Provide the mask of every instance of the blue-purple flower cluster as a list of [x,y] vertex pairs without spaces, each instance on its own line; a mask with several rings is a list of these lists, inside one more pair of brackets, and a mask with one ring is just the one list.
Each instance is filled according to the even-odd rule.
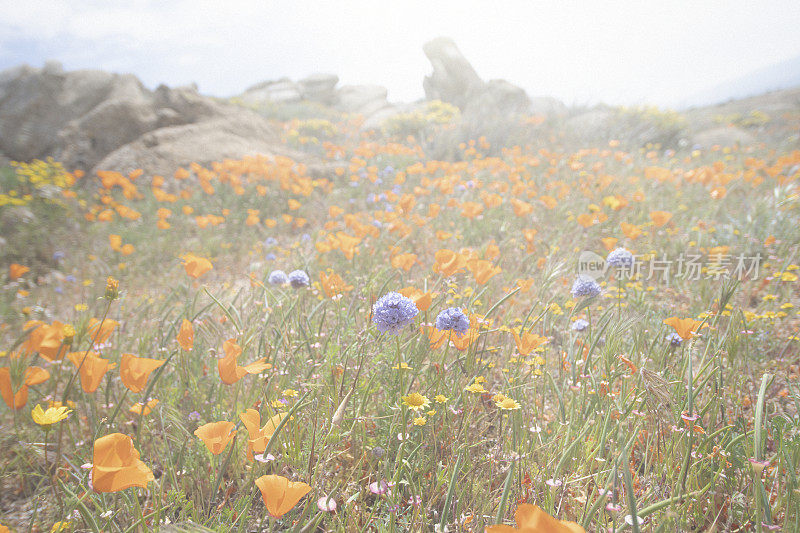
[[373,316],[372,320],[380,333],[398,334],[402,329],[410,324],[419,313],[417,306],[412,300],[396,292],[389,292],[374,303],[373,308]]
[[437,316],[435,323],[436,328],[441,331],[452,331],[459,337],[464,335],[469,328],[469,319],[461,309],[456,307],[452,307],[441,311]]
[[579,275],[576,279],[571,290],[571,294],[576,297],[594,297],[600,294],[602,290],[599,284],[593,279],[587,276]]

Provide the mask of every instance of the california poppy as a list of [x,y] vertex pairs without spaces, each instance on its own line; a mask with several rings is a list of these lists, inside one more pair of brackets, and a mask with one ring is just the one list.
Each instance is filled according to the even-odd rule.
[[140,415],[145,416],[150,413],[155,406],[159,403],[158,399],[153,398],[146,402],[138,402],[133,405],[129,408],[129,412]]
[[468,201],[461,204],[462,210],[461,215],[467,218],[472,219],[478,216],[483,212],[484,208],[480,203]]
[[663,323],[672,327],[682,339],[687,340],[691,339],[697,332],[703,322],[701,321],[689,318],[680,319],[676,317],[671,317],[663,321]]
[[430,292],[424,292],[414,287],[406,287],[397,291],[402,295],[412,300],[415,304],[420,312],[428,311],[432,303],[432,296]]
[[117,321],[107,318],[101,321],[94,318],[92,318],[89,323],[89,333],[93,344],[98,344],[106,342],[110,337],[114,330],[119,324]]
[[238,357],[242,352],[242,348],[236,344],[235,339],[229,339],[223,344],[224,357],[218,360],[218,369],[221,380],[227,384],[234,384],[247,374],[257,374],[271,367],[271,365],[265,362],[266,358],[259,359],[245,366],[239,366],[237,362]]
[[66,357],[79,369],[82,389],[87,393],[92,393],[96,391],[107,371],[114,368],[115,364],[99,356],[96,352],[89,351],[87,352],[70,352]]
[[607,237],[601,239],[602,242],[607,251],[609,251],[613,250],[616,246],[619,240],[617,238],[611,237]]
[[449,331],[444,331],[440,330],[433,326],[422,326],[423,332],[427,333],[429,340],[430,345],[430,349],[437,349],[448,339],[449,335]]
[[226,447],[235,434],[233,430],[234,426],[233,422],[222,421],[220,422],[214,422],[205,424],[197,428],[194,433],[197,437],[201,439],[212,454],[217,455],[221,453]]
[[9,276],[10,280],[14,281],[26,273],[30,271],[29,267],[17,263],[13,263],[9,265]]
[[485,260],[478,260],[476,261],[471,261],[467,263],[467,267],[472,273],[476,282],[480,285],[484,284],[490,279],[501,272],[503,272],[501,268],[493,265],[491,261]]
[[672,217],[672,215],[670,212],[662,211],[650,211],[650,217],[656,227],[662,227],[668,223]]
[[322,272],[319,273],[320,280],[320,284],[327,297],[332,298],[346,292],[353,290],[353,286],[348,284],[336,273],[329,270],[327,274]]
[[92,486],[95,491],[103,493],[120,491],[135,486],[146,488],[147,483],[154,480],[152,472],[140,459],[140,454],[134,447],[131,437],[120,433],[114,433],[97,439],[94,443],[94,448],[92,470]]
[[280,413],[270,418],[263,427],[260,427],[260,413],[254,409],[248,409],[239,415],[249,434],[247,457],[251,458],[254,453],[263,453],[266,449],[268,442],[272,437],[278,426],[287,415],[284,413]]
[[265,475],[256,479],[255,482],[261,493],[263,501],[270,515],[277,518],[281,518],[285,514],[295,507],[300,500],[311,491],[311,487],[307,484],[302,482],[292,482],[283,476],[271,475]]
[[457,350],[463,351],[470,347],[477,339],[479,334],[478,328],[472,322],[469,328],[464,335],[459,336],[455,335],[448,331],[444,332],[449,336],[450,341]]
[[638,226],[624,222],[619,223],[624,235],[630,239],[634,240],[640,236],[642,232]]
[[194,330],[191,322],[185,319],[183,319],[177,338],[179,344],[181,348],[185,351],[189,351],[193,348]]
[[26,353],[32,353],[37,352],[45,359],[50,362],[62,359],[66,352],[66,347],[63,342],[65,338],[65,325],[58,321],[54,321],[51,325],[46,324],[39,321],[30,321],[24,325],[25,330],[35,329],[30,331],[29,335],[22,347]]
[[182,256],[184,268],[186,272],[191,278],[196,279],[213,269],[212,263],[207,259],[189,253]]
[[392,267],[409,271],[414,265],[417,261],[417,254],[405,253],[407,254],[399,254],[392,257],[390,262]]
[[435,253],[435,263],[432,270],[445,276],[451,276],[466,267],[466,257],[449,249],[441,249]]
[[548,342],[547,338],[539,335],[523,331],[521,335],[514,331],[512,331],[516,346],[520,354],[524,356],[527,355],[541,345]]
[[141,392],[144,388],[151,373],[164,364],[165,360],[161,359],[154,359],[137,357],[131,354],[125,353],[122,357],[120,365],[120,376],[123,383],[128,389],[135,393]]
[[38,367],[29,367],[26,369],[22,383],[17,390],[13,390],[11,371],[9,367],[2,367],[0,370],[0,394],[7,405],[14,410],[22,408],[26,405],[28,397],[28,387],[39,384],[49,379],[50,375],[46,370]]
[[122,246],[122,239],[119,235],[113,234],[109,234],[109,243],[112,250],[119,252]]
[[549,515],[536,505],[524,503],[518,505],[515,515],[517,527],[505,525],[495,525],[486,527],[486,533],[512,533],[516,532],[523,533],[585,533],[584,528],[574,522],[559,520]]

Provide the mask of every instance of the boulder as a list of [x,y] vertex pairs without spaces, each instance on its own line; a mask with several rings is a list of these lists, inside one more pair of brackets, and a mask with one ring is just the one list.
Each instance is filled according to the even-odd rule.
[[[48,62],[42,69],[23,65],[0,73],[0,153],[11,159],[24,160],[53,156],[64,163],[67,168],[91,169],[112,152],[133,143],[147,133],[166,128],[226,118],[241,125],[250,123],[250,128],[240,126],[239,130],[260,136],[258,140],[275,137],[265,133],[268,128],[255,114],[244,115],[241,108],[198,94],[196,85],[174,88],[161,85],[153,91],[147,89],[134,75],[122,75],[90,70],[65,72],[57,62]],[[222,130],[232,135],[231,124],[227,124]],[[227,144],[239,142],[229,139]],[[254,121],[261,121],[256,127]]]
[[239,159],[248,155],[281,153],[279,138],[266,121],[254,113],[242,111],[229,116],[210,119],[195,123],[162,128],[146,133],[137,139],[115,150],[102,159],[93,170],[113,170],[125,173],[141,167],[147,175],[171,175],[179,167],[184,167],[194,162],[203,165],[226,159]]
[[568,108],[562,101],[556,98],[540,96],[541,97],[532,97],[530,100],[530,113],[533,115],[537,115],[551,117],[562,117],[568,115]]
[[335,88],[339,81],[338,76],[333,74],[315,74],[298,81],[298,84],[302,98],[306,100],[322,103],[328,105],[332,105],[336,103],[336,92]]
[[337,94],[337,109],[346,113],[357,113],[365,116],[369,116],[388,105],[387,97],[389,93],[385,87],[374,85],[345,85],[338,89]]
[[565,130],[579,135],[584,133],[602,137],[608,135],[609,131],[615,120],[615,113],[611,109],[599,108],[581,113],[568,119],[565,124]]
[[463,110],[465,120],[479,119],[489,114],[496,116],[498,115],[509,116],[526,114],[530,112],[530,100],[524,90],[504,80],[490,80],[479,93],[475,94],[466,104]]
[[692,144],[705,148],[709,148],[715,145],[726,147],[731,147],[737,145],[748,145],[755,142],[755,136],[748,132],[738,127],[719,127],[710,129],[693,134],[691,140]]
[[484,83],[467,59],[462,54],[456,45],[451,39],[444,37],[439,37],[428,42],[423,47],[423,51],[433,66],[433,73],[425,77],[423,85],[427,99],[432,100],[436,99],[452,103],[463,110],[471,99],[478,93],[482,92],[484,88]]
[[80,71],[65,73],[52,63],[41,70],[25,65],[0,73],[0,150],[14,160],[28,160],[54,154],[59,144],[59,132],[68,122],[84,115],[107,98],[119,78],[115,75],[98,71]]
[[301,90],[298,84],[285,77],[279,80],[262,82],[249,88],[237,98],[246,105],[259,106],[267,104],[286,104],[299,102],[302,98]]
[[72,168],[90,168],[105,155],[117,148],[132,141],[144,133],[159,126],[159,116],[156,111],[153,96],[132,76],[123,76],[117,82],[105,99],[82,116],[68,122],[58,133],[58,147],[55,151],[55,157]]

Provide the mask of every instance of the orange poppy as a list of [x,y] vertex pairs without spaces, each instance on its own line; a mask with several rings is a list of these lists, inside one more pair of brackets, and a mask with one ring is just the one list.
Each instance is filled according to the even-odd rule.
[[656,227],[662,227],[668,223],[671,219],[673,215],[669,212],[663,211],[650,211],[650,217]]
[[511,202],[515,215],[519,217],[523,217],[528,215],[533,212],[533,206],[530,204],[521,200],[512,197]]
[[29,267],[17,263],[13,263],[9,265],[9,276],[10,280],[14,281],[26,273],[30,271]]
[[111,249],[117,252],[121,251],[122,243],[122,239],[119,235],[113,234],[109,234],[109,242]]
[[437,349],[448,339],[449,333],[448,331],[442,331],[433,326],[422,326],[421,328],[424,333],[426,333],[429,339],[430,349]]
[[150,399],[147,403],[138,402],[129,408],[129,412],[143,416],[145,416],[150,413],[155,406],[159,403],[159,399]]
[[214,422],[205,424],[197,428],[194,433],[197,437],[201,439],[212,454],[217,455],[221,453],[227,446],[235,434],[234,430],[234,423],[226,421]]
[[500,255],[500,249],[492,239],[487,246],[485,253],[485,259],[492,260],[497,259]]
[[620,226],[625,236],[632,240],[634,240],[642,234],[641,230],[638,226],[624,222],[620,222]]
[[102,322],[93,317],[90,321],[88,330],[93,344],[98,344],[106,342],[108,340],[115,329],[119,324],[117,321],[106,318]]
[[183,319],[177,338],[179,344],[181,348],[185,351],[190,351],[193,347],[194,334],[194,330],[191,322],[185,319]]
[[465,202],[461,205],[462,211],[461,215],[467,218],[472,219],[476,217],[482,213],[484,209],[483,205],[477,202],[467,201],[469,202]]
[[277,518],[281,518],[285,514],[295,507],[300,500],[311,491],[311,487],[307,484],[302,482],[292,482],[283,476],[271,475],[265,475],[256,479],[255,482],[261,493],[263,501],[270,515]]
[[117,366],[108,360],[100,357],[96,352],[89,351],[87,352],[70,352],[66,357],[79,369],[82,389],[87,393],[92,393],[96,391],[107,371]]
[[446,337],[449,336],[449,339],[457,350],[462,351],[467,349],[477,340],[479,332],[477,327],[473,325],[471,319],[471,325],[464,335],[459,336],[450,334],[452,332],[446,331],[444,332]]
[[22,383],[17,390],[13,390],[13,386],[11,372],[9,367],[2,367],[0,370],[0,394],[7,405],[12,409],[20,409],[26,405],[28,397],[28,387],[39,384],[49,379],[50,375],[47,371],[39,367],[28,367],[25,372],[24,379]]
[[212,269],[213,267],[212,263],[207,259],[189,253],[182,256],[184,268],[186,272],[191,278],[196,279],[200,277]]
[[663,323],[672,327],[682,339],[687,340],[691,339],[695,335],[702,323],[704,327],[708,326],[701,321],[689,318],[680,319],[676,317],[671,317],[664,320]]
[[521,293],[527,293],[531,289],[533,285],[535,280],[531,278],[526,279],[521,279],[517,280],[516,284],[520,289]]
[[556,207],[558,203],[556,199],[551,196],[547,195],[543,195],[545,196],[540,196],[539,199],[548,209],[552,209]]
[[23,328],[26,330],[31,330],[28,337],[21,347],[25,352],[29,354],[37,352],[45,359],[50,362],[62,359],[66,352],[66,346],[62,343],[65,338],[64,329],[64,324],[58,321],[54,321],[50,326],[39,321],[28,321]]
[[476,281],[479,285],[483,285],[490,279],[501,272],[502,272],[502,269],[493,265],[490,261],[484,260],[479,260],[468,263],[467,267],[472,273]]
[[238,357],[242,352],[242,348],[236,344],[235,339],[229,339],[223,344],[224,357],[218,360],[218,368],[220,377],[224,384],[234,384],[247,374],[257,374],[271,367],[271,364],[265,362],[267,358],[262,358],[245,366],[239,366],[237,362]]
[[613,237],[608,237],[600,239],[602,242],[607,251],[609,251],[613,250],[618,242],[618,239]]
[[114,433],[97,439],[94,443],[92,471],[92,486],[95,492],[103,493],[120,491],[135,486],[146,488],[148,482],[154,481],[153,473],[140,459],[140,454],[134,447],[131,437],[120,433]]
[[284,413],[280,413],[270,418],[263,427],[260,427],[260,413],[254,409],[248,409],[239,415],[249,434],[247,455],[248,459],[252,458],[253,453],[263,453],[266,449],[268,442],[272,437],[278,426],[287,415]]
[[164,364],[165,360],[154,359],[137,357],[128,353],[122,354],[120,366],[120,376],[123,383],[128,389],[135,393],[141,392],[144,388],[151,373]]
[[391,258],[390,264],[391,262],[392,267],[409,271],[414,265],[417,261],[417,255],[415,254],[405,253],[407,254],[399,254]]
[[584,528],[574,522],[559,520],[549,515],[536,505],[523,503],[518,505],[515,515],[517,527],[505,525],[495,525],[486,527],[486,533],[585,533]]
[[319,275],[322,288],[326,295],[330,298],[337,296],[345,292],[353,291],[353,286],[348,284],[336,273],[329,270],[327,274],[322,272]]
[[595,224],[596,219],[594,214],[583,213],[577,216],[577,221],[582,227],[587,228]]
[[424,312],[428,310],[432,303],[432,294],[429,292],[425,292],[410,286],[399,290],[398,292],[402,295],[412,300],[419,311]]
[[548,342],[548,338],[527,332],[522,332],[522,336],[515,331],[512,331],[516,346],[520,354],[524,356],[529,354],[539,346]]
[[451,276],[466,267],[466,257],[449,249],[441,249],[435,253],[435,263],[432,270],[445,276]]

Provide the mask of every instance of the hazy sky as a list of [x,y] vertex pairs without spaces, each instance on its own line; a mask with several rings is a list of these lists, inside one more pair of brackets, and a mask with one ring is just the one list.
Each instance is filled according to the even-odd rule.
[[0,1],[0,70],[25,62],[39,67],[48,58],[60,59],[67,69],[94,68],[137,74],[147,86],[198,83],[202,93],[229,97],[257,82],[286,76],[295,79],[317,72],[337,73],[343,84],[375,83],[388,87],[390,100],[413,100],[423,96],[422,79],[431,69],[422,51],[423,42],[440,35],[451,36],[484,79],[504,78],[525,88],[530,95],[553,95],[569,103],[613,103],[674,105],[689,96],[750,71],[800,54],[800,0],[702,2],[698,1],[554,2],[521,1],[343,0],[336,2],[278,1],[128,0],[124,2],[75,0],[46,2],[25,0]]

